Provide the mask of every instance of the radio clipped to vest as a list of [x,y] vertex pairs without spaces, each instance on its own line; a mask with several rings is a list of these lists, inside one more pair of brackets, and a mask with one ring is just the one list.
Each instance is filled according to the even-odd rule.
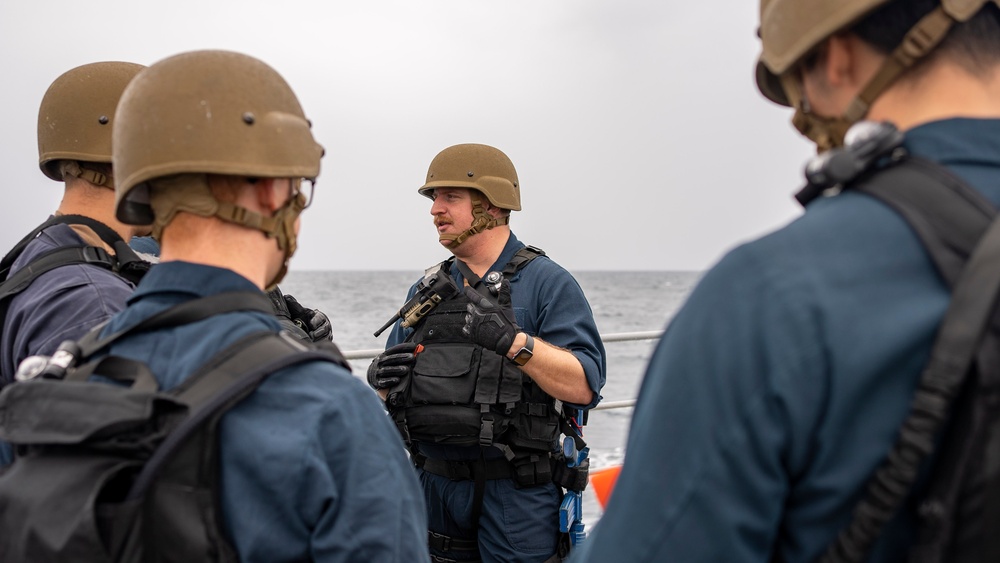
[[401,309],[384,325],[374,333],[375,338],[379,336],[399,319],[403,319],[402,325],[405,329],[413,327],[435,307],[443,301],[450,298],[460,291],[447,272],[437,271],[428,274],[418,283],[413,297],[405,303]]

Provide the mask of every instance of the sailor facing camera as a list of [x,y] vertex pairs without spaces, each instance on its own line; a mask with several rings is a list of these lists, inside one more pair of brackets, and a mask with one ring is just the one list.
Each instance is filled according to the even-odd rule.
[[454,256],[432,268],[412,288],[389,337],[386,351],[370,364],[368,383],[379,392],[409,448],[427,499],[432,561],[558,561],[569,551],[569,531],[560,531],[559,510],[564,493],[577,496],[586,483],[586,462],[580,467],[559,452],[559,435],[584,449],[578,433],[585,410],[597,405],[605,379],[605,354],[589,304],[575,279],[540,250],[520,243],[509,227],[511,211],[521,210],[520,187],[513,164],[503,152],[487,145],[465,144],[446,148],[433,159],[419,193],[433,200],[430,208],[440,243]]

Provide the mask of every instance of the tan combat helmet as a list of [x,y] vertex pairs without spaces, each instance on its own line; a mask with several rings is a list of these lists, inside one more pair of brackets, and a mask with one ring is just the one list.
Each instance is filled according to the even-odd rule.
[[756,67],[756,79],[759,90],[769,99],[779,104],[797,108],[793,122],[798,130],[815,142],[821,151],[842,144],[847,129],[866,115],[872,103],[896,78],[935,48],[944,38],[954,24],[967,21],[990,2],[1000,5],[1000,0],[941,0],[941,4],[915,24],[873,77],[852,102],[844,115],[837,118],[824,118],[808,113],[795,72],[799,64],[825,40],[838,32],[844,31],[890,0],[761,0],[759,34],[763,48]]
[[179,211],[217,218],[261,231],[277,240],[278,246],[285,251],[285,266],[296,248],[295,221],[309,200],[301,193],[270,217],[215,199],[208,187],[208,173],[256,178],[288,178],[313,182],[319,173],[323,148],[313,139],[310,123],[292,89],[274,69],[253,57],[233,52],[209,50],[183,53],[158,62],[140,74],[124,92],[116,114],[113,135],[113,164],[118,179],[116,191],[116,217],[125,224],[152,224],[155,238]]
[[[145,66],[126,62],[98,62],[74,68],[61,75],[50,85],[43,98],[39,108],[37,137],[40,169],[48,178],[63,182],[65,171],[95,184],[113,188],[113,178],[87,167],[86,163],[112,163],[112,133],[115,110],[122,93],[130,82]],[[62,161],[71,161],[63,166]]]
[[425,182],[417,192],[431,199],[435,188],[471,188],[473,207],[473,222],[471,227],[459,235],[441,235],[441,240],[451,240],[450,248],[454,248],[476,233],[509,223],[509,217],[495,218],[486,212],[480,194],[496,207],[514,211],[521,211],[519,182],[512,161],[501,151],[491,146],[479,144],[460,144],[446,148],[435,157],[429,167]]

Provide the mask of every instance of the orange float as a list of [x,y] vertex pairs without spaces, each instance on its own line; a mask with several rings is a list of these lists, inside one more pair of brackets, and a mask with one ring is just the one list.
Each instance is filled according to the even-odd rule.
[[620,465],[590,471],[589,480],[594,493],[603,510],[606,506],[621,470],[622,466]]

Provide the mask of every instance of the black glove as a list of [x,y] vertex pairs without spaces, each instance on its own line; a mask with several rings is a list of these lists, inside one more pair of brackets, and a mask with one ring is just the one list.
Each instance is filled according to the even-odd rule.
[[409,377],[411,373],[416,360],[416,356],[423,347],[408,341],[391,347],[384,352],[375,357],[369,367],[367,374],[367,380],[370,386],[375,390],[391,388],[396,386],[403,380]]
[[506,356],[520,328],[517,324],[510,306],[510,286],[507,280],[503,278],[498,289],[498,296],[499,304],[493,303],[471,287],[465,288],[465,294],[470,300],[465,317],[465,324],[462,330],[463,334],[473,342],[500,355]]
[[304,331],[313,342],[319,342],[325,340],[332,341],[333,335],[331,323],[327,315],[316,309],[311,309],[303,307],[293,296],[285,294],[284,299],[292,321]]

